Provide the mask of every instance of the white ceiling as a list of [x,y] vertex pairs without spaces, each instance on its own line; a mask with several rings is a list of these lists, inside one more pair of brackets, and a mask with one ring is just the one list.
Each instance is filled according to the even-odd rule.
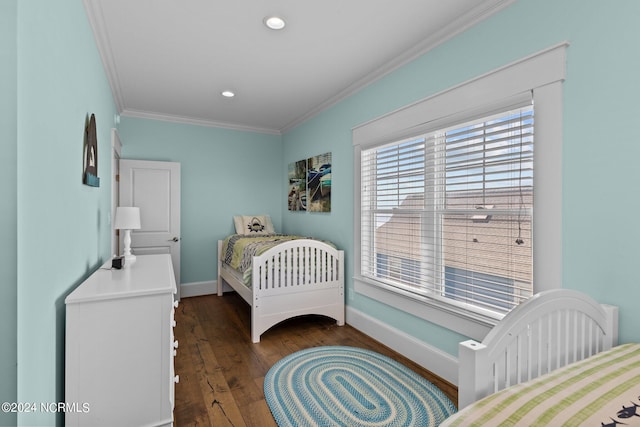
[[[284,132],[366,85],[510,4],[513,0],[133,0],[84,0],[85,5],[120,114],[124,116],[140,117],[277,134]],[[264,16],[281,15],[287,22],[286,29],[279,31],[268,30],[263,24]],[[223,98],[219,93],[227,88],[238,94],[232,99]]]

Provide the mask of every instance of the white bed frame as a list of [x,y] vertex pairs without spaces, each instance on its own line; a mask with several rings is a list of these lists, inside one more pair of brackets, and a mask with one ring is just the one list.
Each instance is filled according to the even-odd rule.
[[[345,319],[344,292],[344,252],[318,240],[298,239],[284,242],[266,251],[262,255],[253,257],[252,266],[252,288],[248,287],[222,263],[220,257],[223,241],[218,241],[218,295],[223,296],[223,280],[251,305],[251,335],[253,343],[258,343],[262,334],[271,327],[284,320],[294,317],[309,314],[323,315],[335,319],[340,326],[344,325]],[[279,268],[283,265],[293,267]]]
[[618,343],[618,307],[599,304],[591,298],[577,291],[559,289],[537,294],[508,313],[487,335],[481,343],[471,340],[459,343],[458,407],[461,409],[482,398],[512,385],[523,382],[608,349]]

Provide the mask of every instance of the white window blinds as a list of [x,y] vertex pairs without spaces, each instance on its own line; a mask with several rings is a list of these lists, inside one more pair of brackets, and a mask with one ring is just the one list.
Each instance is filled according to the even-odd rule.
[[505,313],[532,294],[532,237],[534,140],[533,129],[533,106],[502,112],[416,137],[361,151],[361,272],[363,276],[407,292],[441,300],[471,311]]

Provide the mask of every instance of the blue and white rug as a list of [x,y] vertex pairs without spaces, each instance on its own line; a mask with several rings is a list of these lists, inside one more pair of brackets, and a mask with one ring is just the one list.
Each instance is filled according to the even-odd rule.
[[303,350],[292,354],[277,362],[267,373],[264,384],[265,398],[279,427],[292,426],[346,426],[350,427],[361,426],[375,427],[388,426],[406,426],[435,427],[457,410],[454,405],[435,385],[389,357],[365,349],[341,346],[324,346]]

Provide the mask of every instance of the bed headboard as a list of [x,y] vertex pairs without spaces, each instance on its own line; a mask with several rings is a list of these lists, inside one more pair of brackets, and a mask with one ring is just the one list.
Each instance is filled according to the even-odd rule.
[[458,405],[460,409],[481,398],[512,385],[529,380],[568,364],[585,358],[618,344],[618,307],[598,303],[585,294],[572,290],[561,289],[542,292],[535,295],[509,312],[487,335],[481,343],[471,340],[459,343]]

